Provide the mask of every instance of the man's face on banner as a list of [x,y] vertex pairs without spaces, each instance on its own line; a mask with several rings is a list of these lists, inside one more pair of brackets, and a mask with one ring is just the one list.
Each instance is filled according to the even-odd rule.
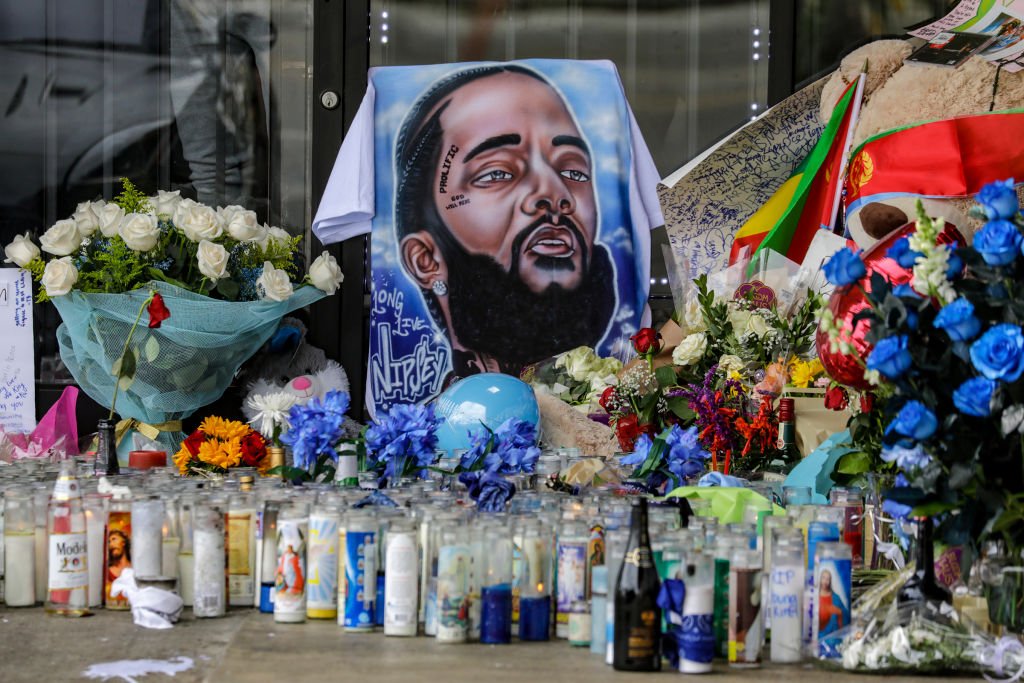
[[440,118],[443,137],[433,191],[437,212],[454,237],[468,253],[490,256],[510,274],[516,276],[535,294],[556,283],[568,291],[579,287],[590,264],[594,243],[597,215],[589,150],[560,96],[553,89],[537,79],[515,73],[503,73],[469,83],[454,92]]

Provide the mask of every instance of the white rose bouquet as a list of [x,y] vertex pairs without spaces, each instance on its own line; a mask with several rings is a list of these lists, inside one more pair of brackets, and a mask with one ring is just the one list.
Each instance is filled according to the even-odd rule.
[[[72,217],[59,221],[43,233],[37,246],[28,235],[19,235],[3,250],[7,261],[31,272],[39,284],[38,301],[52,301],[64,320],[57,333],[62,359],[82,389],[96,401],[125,418],[119,428],[121,436],[134,429],[176,451],[182,437],[180,420],[220,397],[239,368],[273,334],[283,316],[338,290],[343,276],[334,258],[326,252],[314,261],[307,277],[300,278],[298,238],[279,228],[260,225],[255,213],[238,206],[211,208],[167,191],[147,198],[125,178],[123,192],[112,202],[84,202]],[[122,441],[122,450],[127,452],[131,439]]]
[[567,403],[583,408],[595,403],[605,388],[617,383],[617,374],[623,367],[621,362],[614,358],[601,358],[592,347],[582,346],[533,365],[524,372],[524,378],[536,386],[544,386],[546,390]]

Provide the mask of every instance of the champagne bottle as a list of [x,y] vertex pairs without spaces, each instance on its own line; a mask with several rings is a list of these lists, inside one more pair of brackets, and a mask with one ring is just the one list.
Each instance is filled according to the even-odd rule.
[[951,598],[949,592],[936,581],[934,569],[933,540],[933,523],[930,517],[917,517],[918,536],[916,542],[916,564],[915,571],[897,593],[897,601],[899,605],[925,601],[950,602]]
[[660,643],[661,637],[661,611],[656,602],[660,587],[660,582],[655,566],[648,533],[648,504],[646,498],[641,498],[633,504],[630,534],[624,559],[618,573],[614,598],[614,648],[613,665],[616,670],[633,671],[659,671],[661,667]]

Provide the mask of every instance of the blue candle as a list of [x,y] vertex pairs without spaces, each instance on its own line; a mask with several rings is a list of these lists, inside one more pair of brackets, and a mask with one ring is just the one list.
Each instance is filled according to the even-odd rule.
[[267,613],[272,614],[274,610],[273,607],[272,595],[275,588],[273,583],[262,583],[260,589],[260,598],[259,611],[262,613]]
[[551,604],[551,595],[520,599],[519,637],[521,641],[549,641]]
[[502,644],[509,643],[511,639],[512,593],[510,584],[498,584],[496,585],[483,587],[482,592],[481,631],[480,642],[490,644]]

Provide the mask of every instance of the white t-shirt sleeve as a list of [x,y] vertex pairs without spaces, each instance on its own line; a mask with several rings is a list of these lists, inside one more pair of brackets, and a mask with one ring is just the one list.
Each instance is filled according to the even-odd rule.
[[331,244],[370,232],[375,210],[374,116],[375,90],[371,81],[361,104],[343,141],[313,222],[313,232],[323,244]]
[[[629,178],[629,196],[632,218],[634,222],[634,247],[637,254],[647,255],[637,260],[638,280],[646,285],[650,278],[651,244],[650,231],[665,224],[657,192],[657,186],[660,181],[660,176],[628,102],[626,106],[629,117],[631,144],[631,166]],[[649,306],[645,303],[640,326],[649,326],[651,322],[651,312]]]

